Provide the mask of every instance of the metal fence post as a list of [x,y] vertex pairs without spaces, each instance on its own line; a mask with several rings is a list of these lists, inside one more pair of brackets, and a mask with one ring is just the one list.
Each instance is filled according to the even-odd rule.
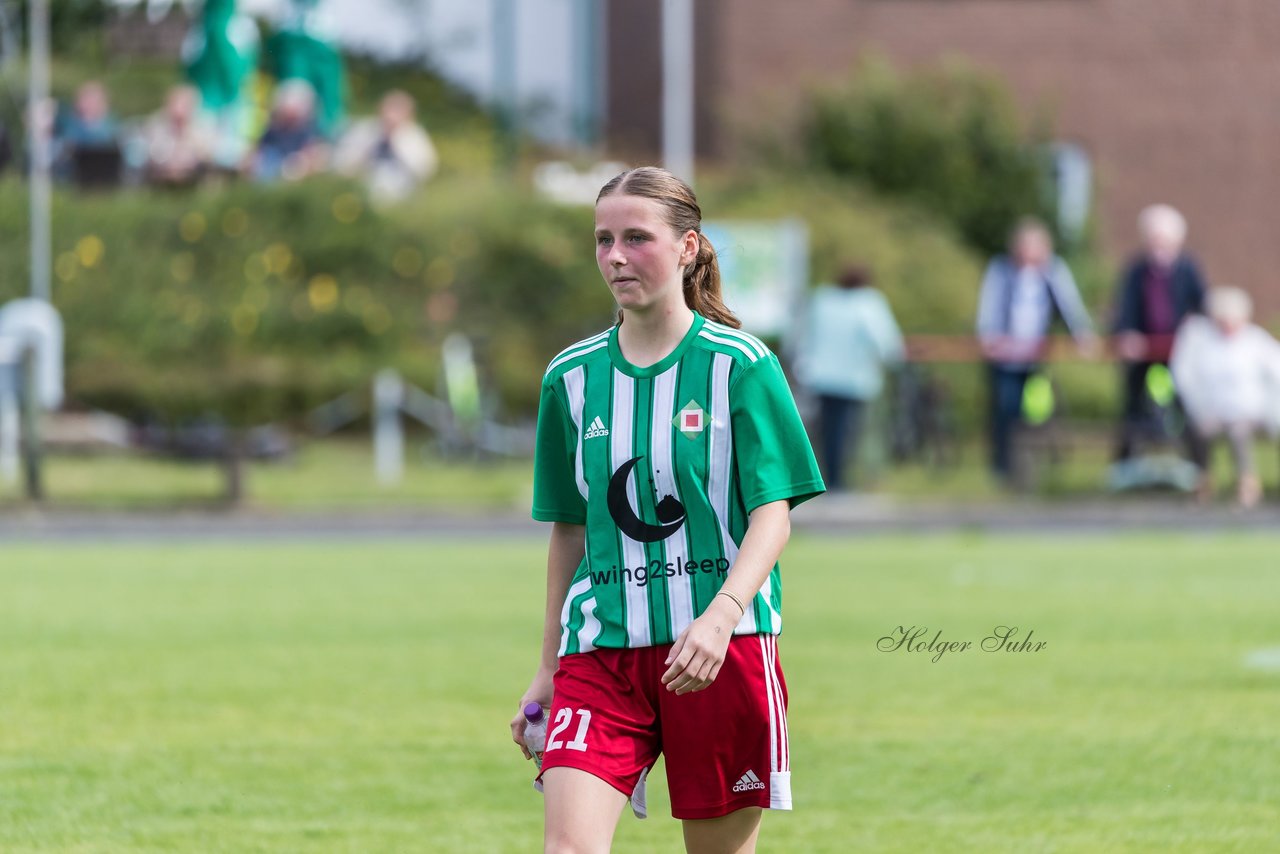
[[40,419],[41,403],[39,397],[36,350],[32,346],[24,350],[20,364],[20,376],[22,420],[21,436],[27,497],[33,501],[42,501],[44,497],[42,470],[42,449],[40,435]]
[[374,447],[376,476],[380,485],[387,486],[398,484],[402,480],[404,465],[404,439],[400,413],[404,397],[404,386],[399,374],[391,369],[384,369],[376,375],[373,392]]

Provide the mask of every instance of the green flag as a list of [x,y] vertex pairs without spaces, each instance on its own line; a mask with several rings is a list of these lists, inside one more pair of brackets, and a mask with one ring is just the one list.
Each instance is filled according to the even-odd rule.
[[329,37],[316,10],[316,0],[294,0],[292,15],[268,42],[267,49],[270,71],[279,81],[302,79],[310,84],[316,95],[316,121],[318,130],[327,137],[333,137],[339,129],[344,116],[345,93],[345,77],[342,56]]
[[187,76],[200,92],[204,109],[215,112],[247,102],[247,89],[259,58],[259,36],[256,24],[250,18],[236,13],[235,0],[206,0],[199,23],[190,32],[182,50]]

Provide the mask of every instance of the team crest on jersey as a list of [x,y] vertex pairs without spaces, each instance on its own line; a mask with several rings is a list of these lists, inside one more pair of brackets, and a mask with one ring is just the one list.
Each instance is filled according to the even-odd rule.
[[677,414],[673,421],[673,425],[687,438],[694,438],[704,430],[709,419],[707,414],[694,400],[690,400]]

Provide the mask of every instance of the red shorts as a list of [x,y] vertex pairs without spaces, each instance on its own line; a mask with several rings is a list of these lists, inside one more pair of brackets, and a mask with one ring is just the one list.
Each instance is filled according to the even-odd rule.
[[629,796],[643,772],[664,754],[673,816],[680,819],[718,818],[745,807],[791,809],[789,754],[786,723],[787,690],[777,656],[775,635],[733,636],[717,679],[705,690],[677,696],[660,683],[671,644],[632,649],[601,649],[561,657],[556,677],[543,768],[573,767],[595,775]]

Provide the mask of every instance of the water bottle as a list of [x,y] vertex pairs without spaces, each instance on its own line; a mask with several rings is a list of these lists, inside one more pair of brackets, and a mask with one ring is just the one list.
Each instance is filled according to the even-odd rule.
[[524,733],[524,742],[540,771],[542,766],[543,754],[545,747],[547,724],[544,710],[538,702],[532,701],[524,705],[523,712],[526,722]]
[[[524,742],[541,772],[546,737],[547,723],[545,713],[540,704],[535,701],[530,701],[522,709],[526,722],[524,733]],[[646,790],[646,779],[650,769],[646,768],[642,773],[638,783],[631,797],[631,805],[636,817],[642,819],[647,817]],[[543,791],[542,783],[536,778],[532,786],[539,792]]]

